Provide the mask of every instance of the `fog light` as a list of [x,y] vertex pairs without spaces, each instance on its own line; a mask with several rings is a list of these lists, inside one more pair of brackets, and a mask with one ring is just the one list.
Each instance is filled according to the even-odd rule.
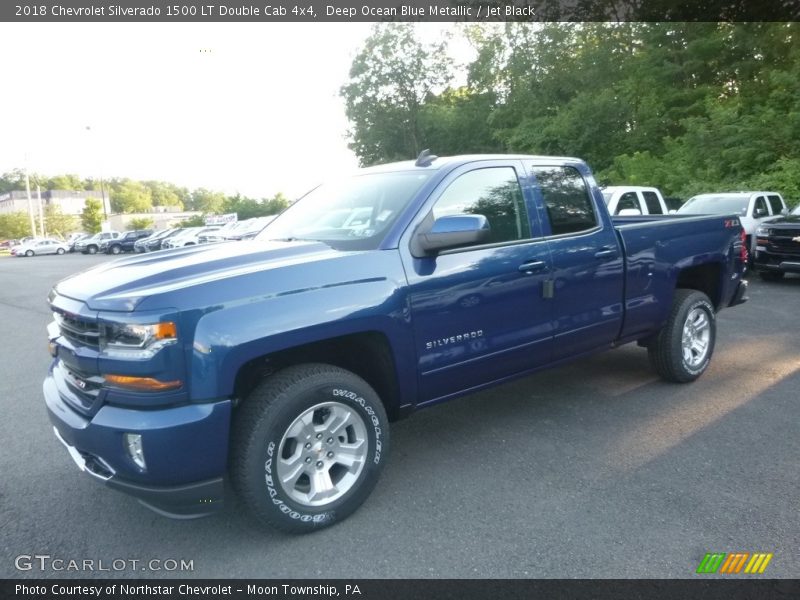
[[137,466],[143,470],[146,470],[146,465],[143,450],[142,441],[142,437],[140,434],[130,433],[125,433],[123,439],[125,447],[130,457]]

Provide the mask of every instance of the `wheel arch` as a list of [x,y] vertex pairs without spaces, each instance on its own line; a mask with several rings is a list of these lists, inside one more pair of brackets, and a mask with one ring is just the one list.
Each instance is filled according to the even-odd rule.
[[395,420],[405,414],[401,409],[401,395],[395,356],[388,338],[384,333],[377,331],[363,331],[299,345],[272,352],[256,357],[241,364],[235,374],[233,390],[237,403],[246,402],[247,397],[263,378],[291,366],[312,363],[330,364],[351,372],[365,380],[378,394],[390,419]]
[[716,311],[721,308],[723,287],[721,279],[724,271],[721,264],[716,262],[713,262],[684,268],[677,274],[675,289],[690,289],[702,292],[708,296]]

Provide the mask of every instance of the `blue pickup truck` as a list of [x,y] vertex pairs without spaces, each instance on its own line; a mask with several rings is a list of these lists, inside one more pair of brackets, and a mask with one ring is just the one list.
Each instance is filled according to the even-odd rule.
[[611,219],[589,167],[580,159],[536,156],[470,156],[438,158],[425,152],[415,160],[369,168],[312,190],[268,225],[254,240],[169,250],[114,260],[60,281],[48,296],[54,319],[48,330],[53,362],[42,388],[54,432],[82,471],[169,517],[209,515],[222,505],[226,480],[261,521],[286,531],[306,532],[335,523],[353,512],[369,495],[387,458],[390,422],[419,409],[595,352],[634,342],[648,350],[654,370],[669,381],[690,382],[705,372],[714,350],[717,311],[746,301],[742,229],[736,216],[636,216]]

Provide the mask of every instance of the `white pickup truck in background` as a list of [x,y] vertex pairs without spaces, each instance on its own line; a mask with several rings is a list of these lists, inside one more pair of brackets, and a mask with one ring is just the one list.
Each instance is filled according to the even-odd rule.
[[737,192],[699,194],[692,197],[678,210],[678,214],[734,214],[738,216],[742,227],[745,231],[747,247],[751,257],[756,250],[755,243],[755,231],[764,220],[774,218],[788,213],[787,206],[781,194],[777,192],[767,191],[741,191]]
[[669,210],[660,191],[656,187],[634,186],[606,186],[601,189],[606,204],[611,215],[626,216],[664,214],[668,214]]

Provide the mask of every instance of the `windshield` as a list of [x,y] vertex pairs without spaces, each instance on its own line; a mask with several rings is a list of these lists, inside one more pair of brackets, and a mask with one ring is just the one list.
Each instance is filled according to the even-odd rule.
[[405,171],[401,172],[363,174],[321,185],[307,194],[269,223],[255,239],[260,240],[293,240],[297,239],[321,241],[337,249],[376,249],[385,234],[424,183],[430,178],[432,171]]
[[678,210],[679,213],[688,214],[737,214],[746,215],[749,200],[749,196],[698,196],[690,199]]

